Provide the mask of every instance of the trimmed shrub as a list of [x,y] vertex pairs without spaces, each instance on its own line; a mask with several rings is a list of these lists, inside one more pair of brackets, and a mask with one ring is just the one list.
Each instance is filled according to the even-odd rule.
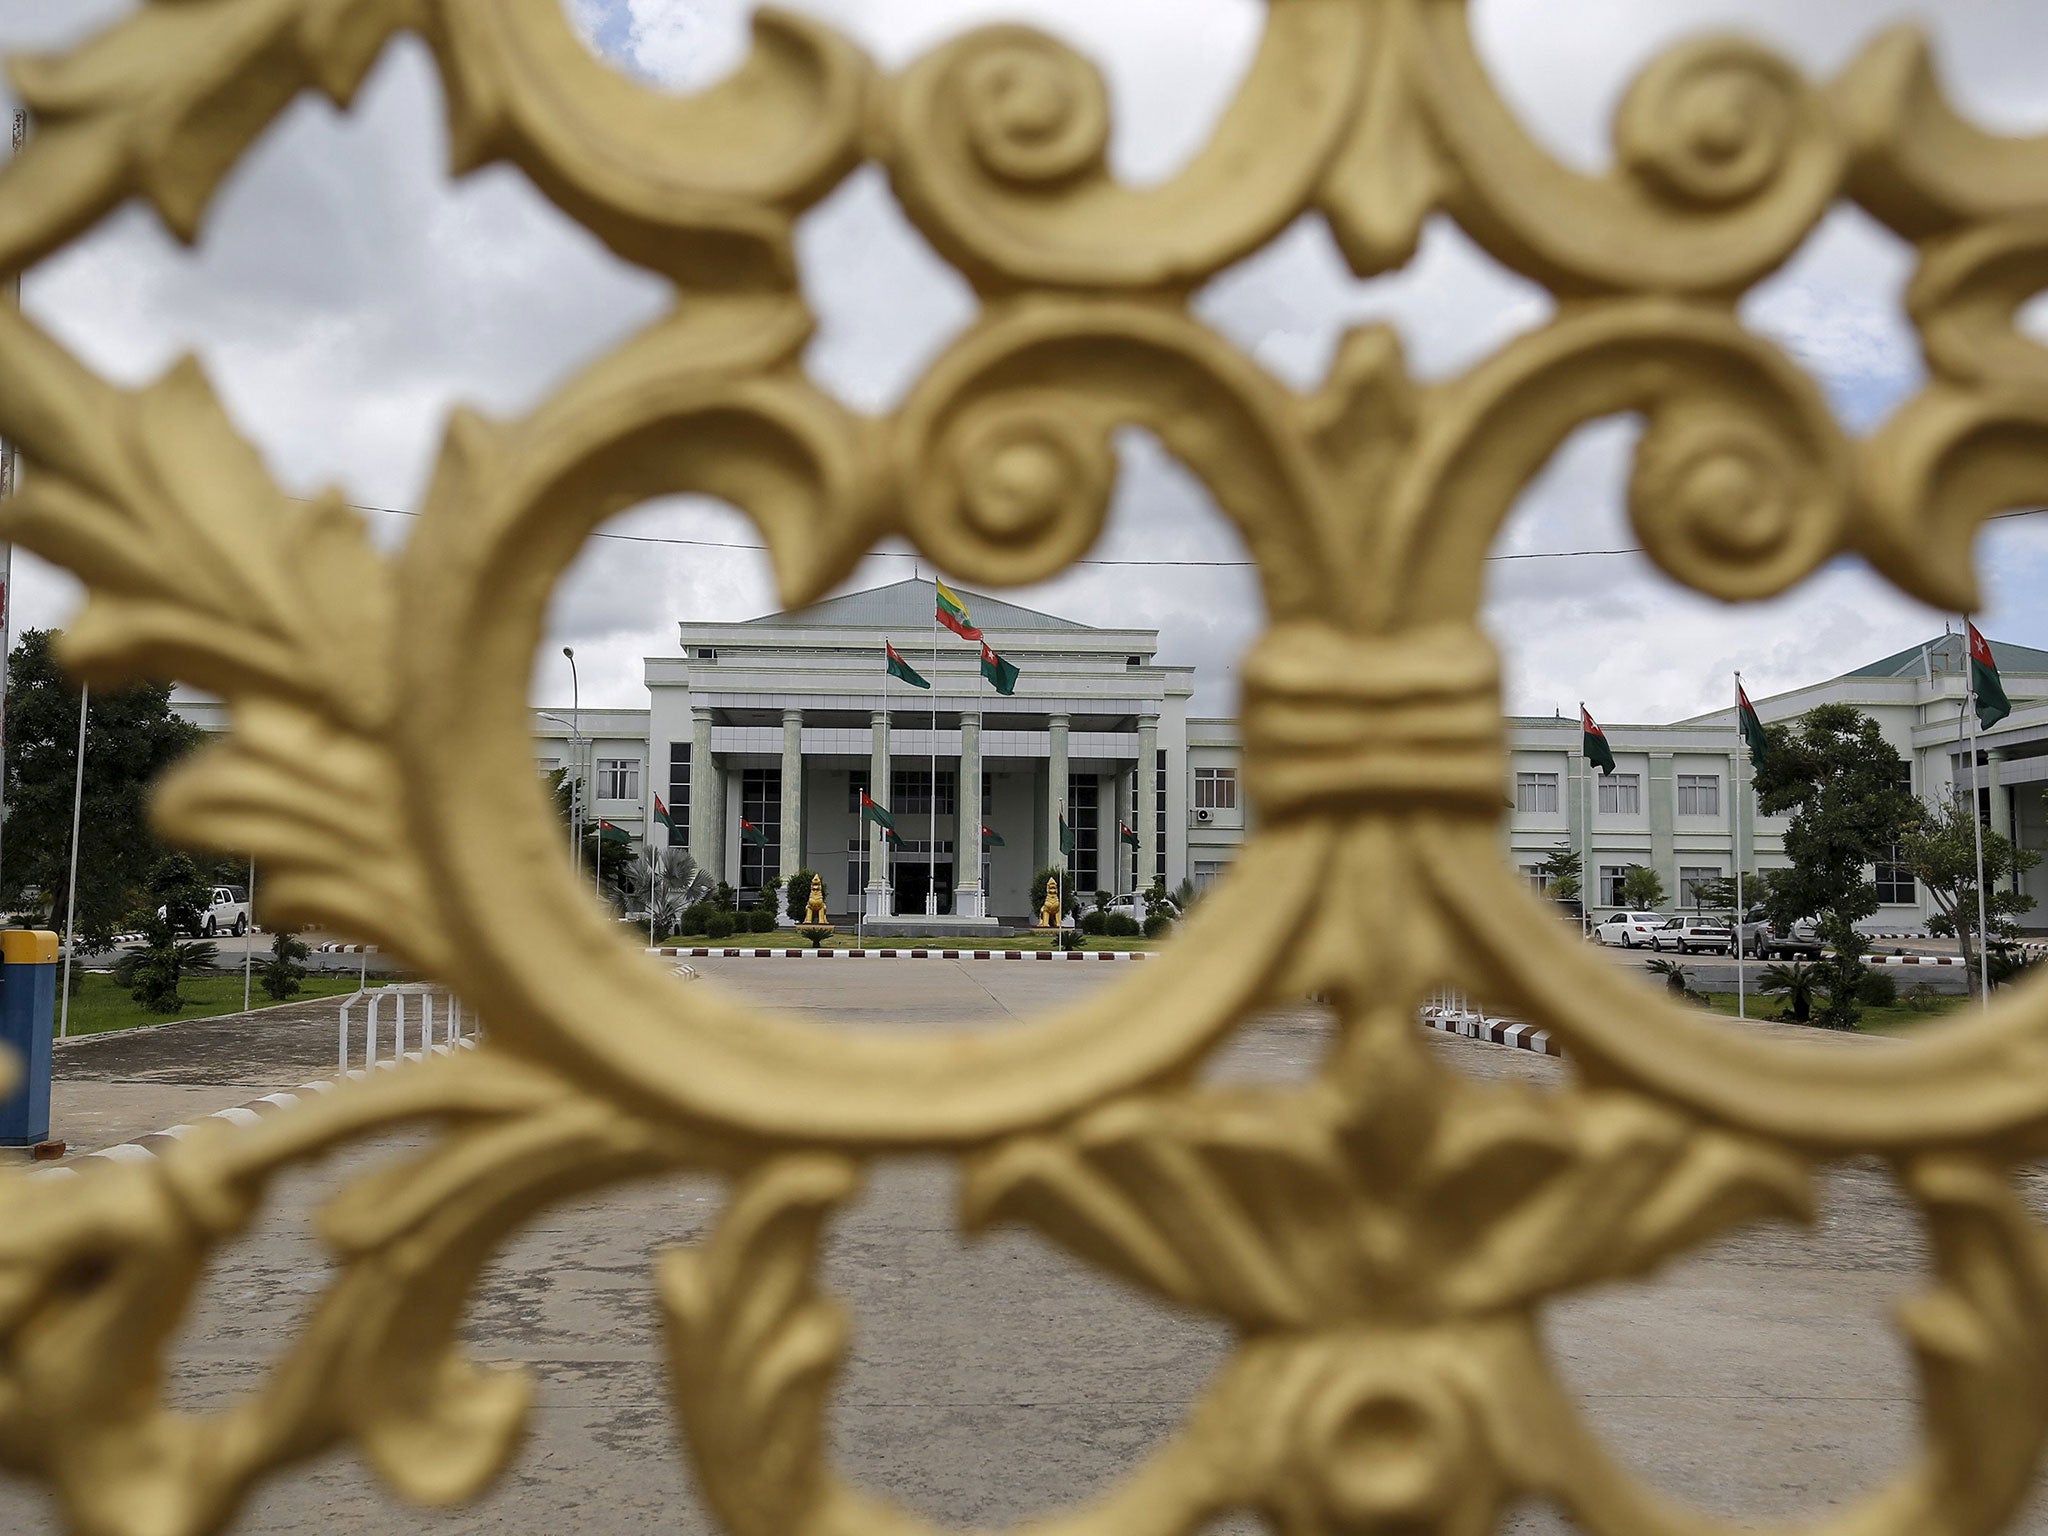
[[1862,1005],[1872,1007],[1885,1007],[1894,1005],[1898,1000],[1898,988],[1895,978],[1883,967],[1868,967],[1859,979],[1856,990],[1856,1001]]
[[721,910],[714,910],[706,918],[704,931],[708,937],[718,940],[729,939],[736,930],[735,914]]
[[1110,932],[1109,925],[1111,915],[1099,909],[1088,912],[1079,918],[1078,926],[1083,933],[1095,936],[1100,936]]
[[1169,933],[1174,925],[1173,919],[1165,910],[1155,910],[1148,915],[1144,922],[1142,931],[1146,938],[1159,938]]
[[714,910],[707,902],[697,902],[685,908],[677,919],[676,933],[683,935],[703,935],[709,932],[708,924]]
[[1138,936],[1142,931],[1137,920],[1128,914],[1120,911],[1104,914],[1106,921],[1103,931],[1107,936],[1126,938]]
[[769,907],[763,906],[755,909],[749,914],[751,931],[757,933],[772,933],[777,931],[778,925],[775,912]]

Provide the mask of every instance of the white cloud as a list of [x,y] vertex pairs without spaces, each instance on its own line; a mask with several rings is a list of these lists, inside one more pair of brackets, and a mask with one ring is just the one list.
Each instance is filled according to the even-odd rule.
[[[126,211],[28,278],[25,301],[36,316],[113,377],[134,383],[194,349],[284,484],[302,491],[333,480],[367,502],[416,505],[448,410],[465,400],[504,417],[528,409],[565,370],[613,345],[667,303],[664,286],[614,260],[515,175],[499,169],[449,184],[437,91],[423,49],[408,41],[383,62],[350,115],[309,99],[294,107],[229,182],[195,252],[180,250],[146,212]],[[1512,705],[1540,711],[1597,696],[1612,717],[1672,718],[1720,702],[1724,673],[1739,660],[1765,690],[1826,674],[1912,642],[1940,622],[1849,561],[1779,602],[1732,610],[1682,592],[1638,558],[1494,564],[1486,616],[1509,650]],[[1936,32],[1942,67],[1986,120],[2011,128],[2048,124],[2048,9],[1954,0],[1933,14],[1904,0],[1667,0],[1478,0],[1480,49],[1515,108],[1552,149],[1589,168],[1607,160],[1606,118],[1636,68],[1680,34],[1711,22],[1759,28],[1813,71],[1835,71],[1882,24],[1916,14]],[[1549,296],[1499,267],[1447,220],[1434,221],[1410,269],[1362,284],[1344,268],[1320,219],[1308,218],[1207,287],[1199,315],[1297,389],[1320,378],[1342,329],[1372,319],[1394,324],[1420,377],[1453,375],[1550,313]],[[945,37],[995,19],[1025,15],[1100,59],[1118,113],[1111,158],[1120,176],[1156,182],[1193,155],[1244,75],[1265,11],[1240,0],[801,0],[895,69]],[[879,172],[862,171],[799,225],[798,256],[820,326],[805,363],[819,382],[862,410],[887,409],[974,312],[973,297],[889,204]],[[1787,268],[1746,299],[1743,316],[1820,377],[1851,426],[1864,430],[1916,384],[1920,361],[1898,304],[1911,253],[1859,212],[1834,214]],[[587,702],[640,703],[640,657],[672,649],[675,619],[744,617],[774,601],[762,556],[744,552],[594,542],[562,582],[535,687],[561,698],[559,645],[578,645]],[[1228,705],[1234,656],[1260,622],[1256,582],[1243,569],[1095,567],[1019,595],[1087,622],[1158,624],[1165,657],[1204,668],[1206,708]],[[744,56],[747,7],[738,0],[564,0],[581,35],[633,71],[676,90],[702,87]],[[1632,543],[1620,506],[1632,426],[1622,422],[1582,431],[1522,498],[1502,548],[1528,551]],[[1242,551],[1200,486],[1149,437],[1123,437],[1124,478],[1101,554],[1226,559]],[[2048,573],[2048,529],[2004,523],[1982,542],[1993,632],[2048,645],[2039,581]],[[57,46],[125,7],[114,0],[0,0],[0,51]],[[614,526],[749,540],[751,528],[733,512],[671,500]],[[27,622],[59,621],[74,598],[65,577],[26,561],[16,599]],[[903,562],[878,558],[860,580],[894,579]]]

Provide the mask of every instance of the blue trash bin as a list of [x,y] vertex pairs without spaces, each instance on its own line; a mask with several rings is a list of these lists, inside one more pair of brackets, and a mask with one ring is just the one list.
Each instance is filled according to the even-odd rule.
[[21,1075],[13,1093],[0,1102],[0,1146],[33,1147],[49,1141],[53,1028],[59,937],[50,931],[11,929],[0,932],[0,1038]]

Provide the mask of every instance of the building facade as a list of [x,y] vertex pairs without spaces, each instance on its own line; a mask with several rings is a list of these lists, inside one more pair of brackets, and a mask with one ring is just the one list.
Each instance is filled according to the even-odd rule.
[[[1194,669],[1159,663],[1157,631],[1094,628],[976,593],[960,593],[991,648],[1020,669],[1014,695],[1002,696],[982,677],[979,646],[934,625],[935,586],[918,579],[848,594],[807,608],[736,623],[681,625],[677,654],[646,659],[647,708],[535,711],[536,768],[570,770],[591,789],[585,814],[653,842],[685,845],[703,871],[749,895],[806,867],[823,875],[834,920],[935,917],[958,923],[1032,921],[1034,871],[1067,861],[1082,892],[1212,883],[1228,869],[1248,830],[1235,721],[1190,716]],[[1690,905],[1703,881],[1784,865],[1784,821],[1758,815],[1730,710],[1659,726],[1601,721],[1617,763],[1613,776],[1587,771],[1577,718],[1511,717],[1503,834],[1508,857],[1536,884],[1543,859],[1561,845],[1580,853],[1589,908],[1596,916],[1618,908],[1622,878],[1637,863],[1657,872],[1672,908]],[[1791,719],[1820,703],[1848,703],[1872,716],[1904,760],[1914,794],[1929,801],[1975,786],[1986,823],[2026,848],[2048,852],[2048,652],[1993,642],[2013,712],[1972,747],[1965,719],[1967,652],[1949,635],[1808,687],[1753,700],[1765,722]],[[1888,863],[1873,870],[1883,904],[1870,929],[1918,929],[1934,908],[1905,871]],[[2041,906],[2023,925],[2048,926],[2048,859],[2020,879]],[[885,640],[933,686],[920,690],[885,674]],[[178,708],[209,729],[227,724],[218,704],[180,696]],[[896,839],[859,814],[863,790],[894,817]],[[1072,860],[1060,856],[1062,817],[1072,830]],[[657,796],[669,812],[673,835],[653,815]]]

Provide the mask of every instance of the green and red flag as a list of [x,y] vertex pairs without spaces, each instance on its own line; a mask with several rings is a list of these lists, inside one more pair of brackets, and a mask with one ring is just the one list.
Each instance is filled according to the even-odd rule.
[[968,610],[963,601],[943,583],[935,580],[936,598],[936,620],[962,638],[976,642],[982,639],[982,632],[973,627]]
[[990,847],[1006,847],[1006,841],[999,834],[995,833],[985,825],[981,829],[984,845]]
[[654,822],[666,828],[672,838],[675,834],[677,829],[671,813],[657,793],[653,799]]
[[980,665],[983,676],[1000,694],[1008,696],[1013,694],[1020,674],[1018,668],[1003,658],[983,641],[980,650]]
[[1970,621],[1966,619],[1972,698],[1981,729],[1988,729],[2012,713],[2012,706],[2004,690],[1996,662],[1988,642]]
[[868,791],[864,789],[859,794],[859,811],[862,818],[881,826],[893,836],[895,828],[893,817],[887,808],[874,801]]
[[1139,847],[1139,837],[1133,829],[1119,821],[1118,828],[1118,837],[1120,843],[1135,850]]
[[630,834],[605,820],[600,820],[598,827],[598,835],[601,841],[616,843],[629,843],[633,840]]
[[928,689],[932,686],[930,682],[908,664],[889,642],[885,639],[885,669],[887,674],[917,688]]
[[1738,722],[1741,737],[1749,751],[1753,769],[1761,769],[1768,749],[1768,738],[1762,722],[1742,685],[1738,681]]
[[763,831],[749,819],[741,817],[740,828],[743,841],[759,847],[767,847],[768,841]]
[[1060,852],[1070,860],[1074,855],[1075,843],[1073,829],[1061,809],[1058,826]]
[[1583,754],[1587,761],[1598,766],[1603,776],[1615,772],[1615,760],[1602,728],[1594,721],[1582,702],[1582,744]]
[[898,833],[892,828],[884,828],[885,841],[888,846],[899,849],[904,847],[904,841]]

